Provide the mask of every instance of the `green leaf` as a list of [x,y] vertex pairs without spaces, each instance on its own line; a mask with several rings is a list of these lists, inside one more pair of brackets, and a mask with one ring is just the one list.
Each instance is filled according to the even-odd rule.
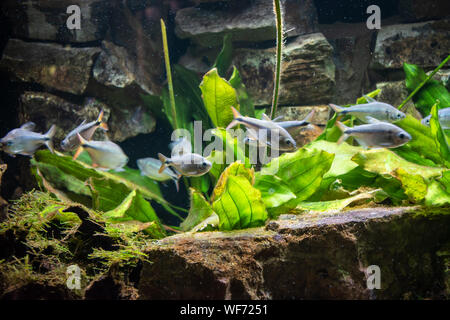
[[296,206],[300,202],[306,200],[320,188],[324,175],[330,168],[334,159],[334,155],[324,151],[315,149],[310,149],[304,147],[292,153],[286,153],[275,159],[261,169],[261,175],[271,175],[276,176],[282,180],[297,197],[276,208],[270,208],[271,215],[275,217],[281,213],[285,213]]
[[232,44],[232,38],[231,34],[226,34],[224,37],[223,41],[223,45],[222,49],[217,57],[213,66],[213,68],[217,68],[218,72],[221,77],[225,77],[228,70],[231,64],[232,58],[233,47]]
[[[79,202],[79,196],[88,196],[92,199],[90,203],[82,203],[88,206],[106,211],[113,209],[127,195],[134,190],[138,190],[143,197],[156,201],[163,206],[172,214],[182,219],[174,210],[169,207],[170,205],[161,195],[158,185],[153,181],[147,177],[141,176],[138,170],[132,169],[125,167],[125,172],[105,172],[94,169],[84,162],[78,161],[73,161],[71,157],[65,156],[59,153],[53,154],[47,150],[41,150],[36,152],[32,161],[32,165],[39,169],[43,168],[42,177],[48,185],[55,189],[59,189],[75,202]],[[90,188],[91,194],[87,193],[87,189]],[[86,188],[81,188],[84,184]],[[66,192],[71,190],[71,194]]]
[[[450,107],[450,95],[445,86],[438,81],[433,79],[431,79],[413,96],[413,100],[417,109],[424,115],[428,115],[430,112],[432,107],[436,102],[436,100],[441,101],[442,107],[445,108]],[[406,86],[409,92],[413,92],[427,77],[424,71],[416,65],[404,63],[404,69],[406,78],[405,81]]]
[[222,190],[218,195],[213,203],[213,209],[219,217],[220,221],[219,226],[219,230],[230,230],[247,228],[260,226],[264,224],[268,217],[264,204],[262,200],[260,191],[254,188],[246,177],[229,175],[224,183],[224,186]]
[[418,203],[422,201],[425,197],[427,193],[427,185],[423,177],[417,174],[412,174],[408,173],[402,168],[398,168],[395,172],[396,178],[400,180],[402,184],[402,187],[405,191],[405,193],[408,197],[410,201],[414,203]]
[[211,205],[208,203],[201,193],[190,187],[190,208],[188,216],[185,220],[180,226],[183,231],[187,231],[190,230],[209,217],[213,212]]
[[409,174],[418,174],[425,178],[430,178],[439,176],[443,173],[443,168],[421,166],[407,161],[402,158],[395,153],[387,149],[372,149],[374,150],[362,151],[352,157],[352,160],[358,164],[364,169],[379,174],[390,174],[397,169],[400,168],[404,169]]
[[242,176],[246,178],[253,186],[255,177],[253,168],[249,169],[240,161],[236,161],[228,166],[222,173],[219,178],[213,191],[213,200],[222,194],[224,188],[227,180],[230,175],[235,176]]
[[217,127],[226,127],[233,119],[233,115],[231,109],[231,105],[238,109],[238,104],[236,92],[229,82],[219,76],[216,67],[204,75],[202,83],[199,85],[202,92],[202,97],[207,111],[213,123]]
[[250,161],[245,153],[243,140],[238,137],[232,136],[228,130],[222,129],[213,129],[212,134],[220,138],[223,142],[223,154],[225,157],[225,163],[229,163],[232,161],[240,161],[244,162],[247,168],[251,167]]
[[[426,164],[427,159],[436,164],[443,164],[443,160],[440,155],[429,127],[422,125],[420,121],[408,114],[406,118],[400,121],[396,122],[396,125],[403,129],[411,135],[412,139],[406,145],[393,149],[393,151],[410,161],[420,164]],[[418,161],[419,158],[425,159],[422,161]]]
[[374,197],[374,192],[364,192],[366,193],[361,193],[351,197],[343,199],[328,201],[306,202],[301,202],[297,205],[296,209],[310,211],[316,211],[320,212],[335,211],[339,212],[340,211],[354,202],[366,199],[370,199]]
[[132,221],[133,220],[145,223],[148,222],[154,222],[156,223],[143,231],[148,232],[153,238],[162,238],[166,236],[166,234],[160,223],[156,214],[148,201],[143,198],[139,191],[133,190],[122,202],[121,204],[112,210],[108,211],[103,214],[103,218],[115,223],[120,222]]
[[428,206],[442,206],[446,205],[446,206],[450,205],[450,193],[448,192],[448,188],[447,186],[447,190],[442,184],[435,180],[433,180],[429,185],[427,194],[425,198],[425,204]]
[[240,107],[240,111],[242,115],[251,117],[255,117],[255,110],[253,102],[249,95],[236,67],[233,67],[233,72],[229,82],[234,89],[236,90]]
[[288,185],[282,180],[276,176],[270,175],[262,175],[259,171],[255,177],[255,183],[254,187],[260,191],[262,195],[262,199],[264,202],[267,208],[277,207],[287,202],[292,199],[296,198],[295,194],[291,191]]
[[438,116],[438,109],[437,104],[434,104],[431,111],[430,126],[431,133],[434,138],[434,140],[437,149],[443,160],[443,163],[450,169],[450,151],[449,147],[447,143],[446,137],[441,127]]

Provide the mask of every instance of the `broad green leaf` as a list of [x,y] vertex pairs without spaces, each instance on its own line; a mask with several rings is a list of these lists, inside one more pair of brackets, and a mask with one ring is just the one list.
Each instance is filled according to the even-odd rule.
[[239,137],[235,137],[231,135],[229,131],[224,129],[213,129],[212,134],[220,138],[223,142],[224,154],[226,163],[229,163],[235,161],[239,161],[244,162],[247,168],[251,167],[250,161],[246,155],[245,152],[243,140]]
[[[431,79],[414,95],[413,100],[417,109],[424,115],[428,115],[430,112],[433,105],[439,100],[442,108],[450,107],[450,95],[445,86],[438,81],[433,79]],[[405,82],[408,91],[411,92],[415,90],[419,84],[425,80],[427,76],[421,68],[415,65],[404,63],[404,69],[406,77]]]
[[439,176],[443,173],[443,168],[428,167],[419,165],[406,161],[395,153],[387,149],[372,149],[374,150],[363,151],[353,156],[352,160],[361,166],[363,169],[380,174],[390,174],[398,168],[402,168],[409,174],[418,174],[425,178],[429,178]]
[[233,106],[238,109],[237,95],[235,89],[231,86],[229,82],[219,76],[216,68],[214,68],[204,75],[202,83],[200,85],[203,101],[207,111],[213,123],[217,127],[225,127],[233,120],[233,116],[231,106]]
[[228,70],[231,64],[232,58],[233,47],[232,44],[232,38],[231,34],[227,34],[224,36],[222,49],[217,57],[213,66],[213,68],[217,68],[218,72],[221,77],[225,77]]
[[[450,205],[450,194],[447,190],[442,184],[435,180],[433,180],[428,186],[428,190],[427,194],[425,198],[425,204],[428,206],[439,206]],[[450,210],[446,210],[449,211],[450,213]]]
[[191,196],[190,204],[190,208],[188,216],[185,220],[180,226],[183,231],[187,231],[190,230],[209,217],[213,212],[211,205],[208,203],[201,193],[190,187],[190,198]]
[[[122,201],[125,196],[129,194],[132,190],[138,190],[145,198],[157,201],[171,213],[182,219],[175,211],[169,207],[170,204],[162,197],[158,187],[151,179],[141,176],[136,169],[125,168],[125,172],[107,172],[96,170],[85,163],[80,161],[73,161],[71,157],[65,156],[59,153],[53,154],[46,150],[39,150],[35,155],[32,164],[38,168],[40,167],[45,168],[42,177],[55,189],[62,186],[68,185],[68,189],[62,190],[63,192],[72,191],[72,194],[67,194],[72,200],[77,202],[80,200],[77,196],[86,196],[86,189],[81,188],[79,193],[75,193],[76,189],[74,186],[80,186],[82,184],[91,189],[91,196],[92,200],[91,207],[96,208],[102,207],[105,211],[113,209],[115,204]],[[101,199],[103,200],[101,205],[95,204]]]
[[450,169],[450,151],[449,147],[447,143],[446,137],[441,127],[438,116],[438,111],[437,104],[434,104],[431,111],[430,128],[432,136],[434,137],[434,141],[437,149],[443,160],[443,163]]
[[242,176],[235,176],[229,175],[224,183],[224,187],[213,203],[213,209],[219,217],[220,221],[219,226],[219,230],[230,230],[247,228],[260,226],[264,224],[268,217],[264,204],[262,200],[260,191],[254,188],[246,177]]
[[340,211],[354,202],[366,199],[370,199],[374,197],[374,192],[364,192],[366,193],[361,193],[351,197],[343,199],[328,201],[306,202],[301,202],[297,205],[296,209],[310,211],[317,211],[321,212],[334,211]]
[[247,179],[253,186],[255,177],[253,168],[249,169],[240,161],[236,161],[228,166],[222,173],[219,178],[213,191],[213,200],[222,194],[226,184],[226,182],[229,176],[242,176]]
[[231,77],[229,81],[232,87],[235,88],[237,94],[240,107],[240,111],[242,115],[251,117],[255,117],[255,110],[253,102],[249,95],[236,67],[233,67],[233,72]]
[[412,174],[408,173],[402,168],[398,168],[395,172],[396,178],[400,180],[402,184],[402,188],[403,188],[410,201],[414,203],[418,203],[422,201],[425,197],[427,193],[427,185],[422,176],[416,174]]
[[302,148],[292,153],[286,153],[275,159],[261,169],[261,174],[268,175],[275,175],[287,184],[296,196],[298,201],[302,201],[306,199],[314,193],[320,185],[323,177],[330,168],[334,159],[334,155],[321,150],[305,148]]
[[226,161],[225,152],[221,151],[214,150],[207,158],[212,164],[212,166],[208,174],[212,177],[213,181],[211,181],[215,184],[218,180],[222,172],[225,170],[226,166],[225,161]]
[[443,164],[442,159],[440,156],[429,127],[422,125],[421,122],[410,115],[407,115],[406,118],[400,121],[396,122],[396,125],[408,132],[412,137],[408,144],[392,150],[407,159],[418,164],[425,164],[427,160],[421,161],[414,160],[418,158],[428,159],[432,161],[436,164]]
[[[166,234],[159,222],[159,219],[148,201],[143,198],[139,191],[133,190],[122,202],[122,203],[112,210],[108,211],[103,214],[103,218],[112,222],[123,222],[133,220],[145,223],[148,222],[155,222],[155,224],[144,230],[155,238],[163,238]],[[156,225],[160,226],[155,228]]]
[[295,194],[291,191],[288,185],[282,180],[276,176],[270,175],[262,175],[259,171],[255,177],[255,183],[254,187],[260,191],[262,195],[262,199],[264,202],[267,208],[277,207],[287,202],[292,199],[296,198]]
[[443,172],[443,174],[439,181],[442,185],[447,193],[450,194],[450,170]]

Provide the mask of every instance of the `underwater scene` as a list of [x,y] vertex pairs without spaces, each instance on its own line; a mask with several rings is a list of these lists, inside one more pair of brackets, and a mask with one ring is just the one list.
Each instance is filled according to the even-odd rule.
[[[423,300],[448,300],[450,294],[450,2],[445,0],[343,0],[3,0],[0,4],[0,87],[2,102],[0,121],[0,300]],[[215,315],[189,305],[171,311],[178,315]],[[268,314],[264,305],[258,305],[253,314]],[[232,312],[250,313],[238,308]]]

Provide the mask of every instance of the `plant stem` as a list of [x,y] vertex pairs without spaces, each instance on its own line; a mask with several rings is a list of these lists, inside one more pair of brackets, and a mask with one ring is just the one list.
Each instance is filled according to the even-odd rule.
[[175,102],[173,85],[171,71],[168,46],[166,28],[163,19],[160,20],[161,24],[161,27],[163,46],[164,55],[166,71],[168,83],[169,94],[170,102],[172,113],[174,129],[178,128],[177,116]]
[[274,85],[273,98],[270,117],[273,119],[275,117],[278,101],[281,73],[282,48],[283,44],[283,27],[280,0],[273,0],[274,9],[276,17],[276,40],[277,44],[276,53],[276,65],[274,81]]
[[450,55],[448,55],[447,58],[445,58],[437,68],[433,70],[433,72],[424,79],[424,81],[418,85],[410,95],[400,104],[398,108],[399,110],[416,94],[432,77],[449,61],[450,57]]

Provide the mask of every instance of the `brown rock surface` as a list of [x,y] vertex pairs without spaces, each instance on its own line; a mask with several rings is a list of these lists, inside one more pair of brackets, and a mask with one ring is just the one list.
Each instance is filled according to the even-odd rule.
[[[54,41],[64,43],[78,43],[95,41],[103,39],[109,26],[109,19],[111,12],[111,1],[107,0],[29,0],[25,1],[9,0],[5,0],[4,6],[6,15],[11,23],[13,36],[35,40]],[[71,14],[67,14],[67,8],[72,5],[76,5],[80,8],[81,22],[80,20],[81,28],[71,30],[66,27],[67,20]]]
[[[144,263],[138,288],[141,299],[370,299],[441,298],[445,296],[445,263],[437,252],[450,242],[450,234],[448,228],[450,220],[449,209],[435,209],[425,215],[421,208],[377,208],[353,210],[335,215],[286,215],[262,228],[257,228],[231,232],[209,232],[177,235],[158,241],[147,249],[151,263]],[[367,289],[365,269],[371,265],[378,265],[381,270],[381,290]]]
[[91,73],[91,69],[95,58],[100,52],[100,48],[67,48],[61,45],[46,43],[33,43],[15,39],[10,39],[7,44],[0,62],[0,68],[5,69],[17,79],[24,82],[33,82],[48,88],[74,94],[83,94],[88,84]]
[[[281,85],[279,100],[280,105],[309,105],[319,103],[329,103],[332,97],[335,85],[335,66],[332,60],[332,48],[321,32],[297,37],[284,47],[283,54]],[[267,49],[236,49],[234,53],[233,62],[236,66],[255,104],[259,106],[270,105],[272,101],[274,68],[275,64],[275,48]]]
[[394,69],[402,69],[403,62],[407,62],[411,64],[416,64],[423,68],[429,68],[436,67],[443,60],[447,57],[450,45],[450,20],[446,20],[432,21],[417,23],[397,25],[393,25],[382,27],[378,33],[372,61],[370,67],[377,70]]
[[[179,38],[191,38],[199,44],[205,47],[221,46],[225,34],[231,33],[234,41],[255,42],[276,39],[275,20],[272,1],[259,0],[248,2],[231,1],[231,4],[212,7],[197,7],[185,8],[178,11],[176,17],[176,33]],[[282,0],[281,5],[284,10],[284,17],[286,36],[290,37],[305,34],[312,33],[317,31],[317,14],[313,1],[309,0]]]

